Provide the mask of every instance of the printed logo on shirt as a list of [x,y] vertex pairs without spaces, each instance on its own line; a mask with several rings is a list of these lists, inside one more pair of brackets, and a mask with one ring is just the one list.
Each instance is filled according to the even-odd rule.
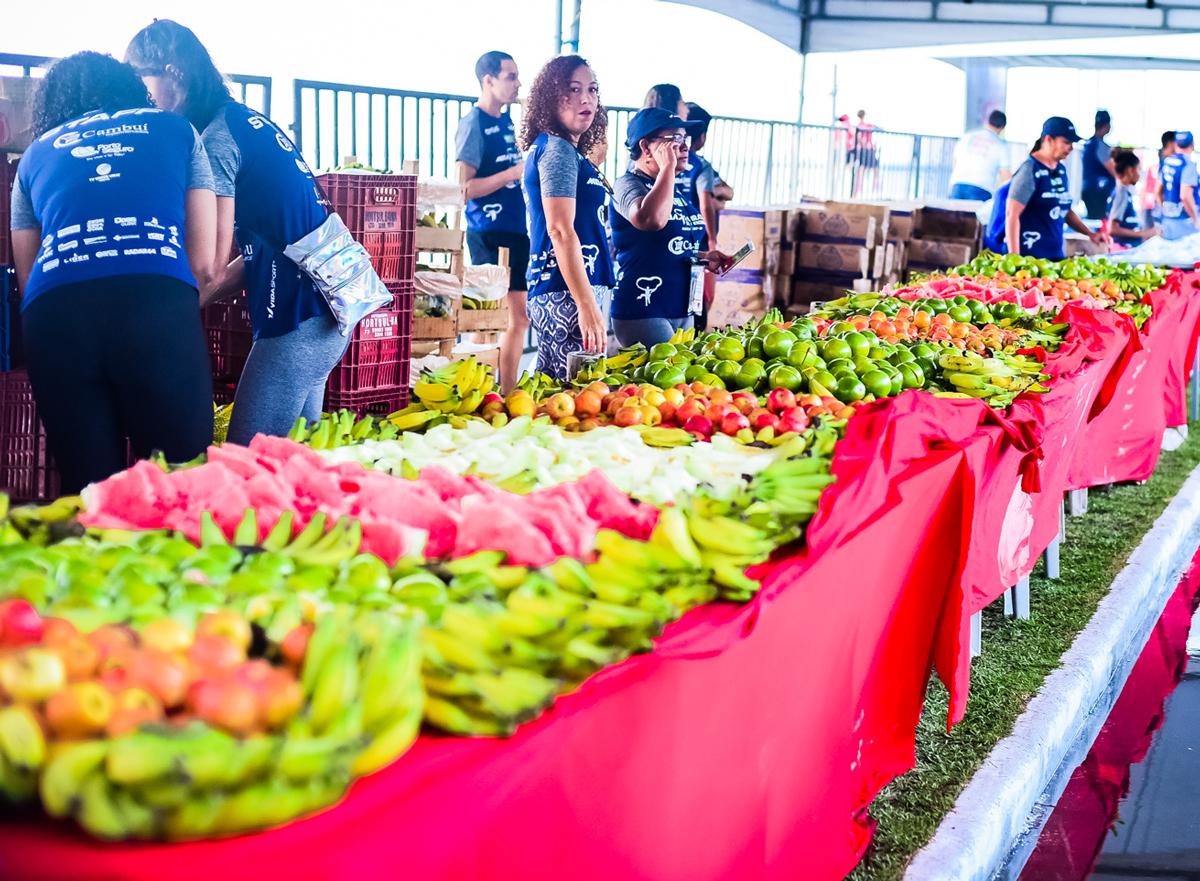
[[114,223],[119,226],[128,227],[137,226],[137,217],[125,216],[123,217],[114,217]]
[[125,256],[155,255],[159,252],[154,248],[126,248],[121,252]]
[[75,240],[60,243],[57,247],[57,251],[60,253],[67,251],[76,249],[79,243]]
[[669,252],[674,255],[679,256],[691,249],[683,236],[676,236],[669,241],[668,246]]
[[173,259],[177,258],[178,254],[175,249],[164,245],[159,250],[162,255]]
[[499,133],[500,129],[499,125],[494,125],[483,129],[483,135],[491,135]]
[[147,237],[149,240],[163,242],[161,241],[165,241],[166,237],[164,233],[149,232],[151,233],[147,233]]
[[148,125],[142,124],[123,124],[123,125],[101,129],[96,129],[81,131],[68,131],[55,138],[52,145],[57,149],[62,149],[80,144],[82,140],[98,137],[106,137],[118,135],[149,135]]
[[113,240],[117,242],[131,240],[136,240],[141,238],[141,234],[130,234],[126,235],[114,235]]
[[57,233],[57,237],[62,238],[69,236],[78,235],[81,231],[82,227],[78,223],[61,228]]
[[662,286],[663,281],[661,277],[654,276],[652,277],[640,277],[635,280],[635,285],[641,292],[638,297],[649,307],[652,295]]
[[91,233],[104,231],[105,219],[92,219],[87,221],[86,226],[86,231]]
[[606,226],[608,222],[608,207],[607,203],[602,203],[597,210],[597,216],[599,221],[602,226]]
[[93,246],[105,243],[107,240],[107,236],[99,236],[85,237],[83,240],[84,245]]
[[158,221],[157,217],[151,217],[150,219],[144,222],[144,226],[154,229],[163,230],[166,228]]
[[64,262],[70,264],[74,264],[86,262],[90,261],[90,255],[82,253],[77,253],[65,259]]
[[49,234],[44,237],[42,241],[42,247],[47,248],[52,244],[54,238],[54,234]]
[[60,260],[57,258],[46,261],[42,263],[42,270],[45,272],[58,268],[60,264]]
[[586,269],[589,275],[594,273],[596,264],[599,254],[599,246],[593,244],[581,245],[582,254],[585,261]]
[[515,144],[515,135],[510,133],[506,133],[504,137],[505,142],[509,144]]
[[604,187],[604,182],[600,179],[596,177],[590,177],[586,179],[586,184],[595,186]]
[[89,182],[105,182],[119,178],[122,174],[112,172],[112,166],[108,163],[102,163],[96,166],[96,176],[89,178]]
[[1034,231],[1022,231],[1022,247],[1026,249],[1031,248],[1041,239],[1041,233]]
[[81,145],[71,149],[71,155],[76,158],[91,158],[100,154],[96,147],[88,145]]
[[482,212],[487,216],[490,221],[495,221],[503,209],[503,205],[496,203],[490,203],[481,207]]
[[119,251],[115,249],[106,250],[97,252],[95,256],[99,259],[100,258],[104,258],[115,257],[119,255]]

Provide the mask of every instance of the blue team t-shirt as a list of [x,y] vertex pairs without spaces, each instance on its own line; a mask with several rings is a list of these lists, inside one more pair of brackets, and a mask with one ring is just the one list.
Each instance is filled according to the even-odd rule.
[[526,161],[524,173],[525,195],[530,223],[531,255],[527,274],[529,298],[568,290],[553,249],[542,204],[543,195],[550,198],[573,198],[575,202],[574,229],[579,239],[588,280],[592,286],[612,287],[613,283],[613,266],[606,233],[608,188],[599,170],[566,139],[543,132],[535,140]]
[[186,191],[192,188],[212,189],[211,176],[205,175],[203,147],[193,126],[182,117],[153,108],[132,108],[94,111],[43,133],[25,152],[18,167],[12,223],[14,229],[41,227],[42,242],[23,295],[22,310],[46,291],[64,285],[132,274],[163,275],[196,286],[187,258],[185,237]]
[[1163,217],[1167,219],[1182,218],[1187,217],[1182,201],[1182,189],[1184,185],[1197,186],[1197,170],[1189,156],[1179,153],[1175,153],[1162,159],[1160,167],[1160,178],[1162,187]]
[[1060,162],[1052,169],[1030,156],[1025,161],[1009,183],[1008,197],[1024,205],[1020,218],[1020,251],[1023,255],[1061,261],[1064,257],[1064,225],[1072,205],[1065,165]]
[[214,183],[218,197],[235,197],[235,236],[244,260],[248,301],[255,337],[276,337],[290,332],[307,319],[328,313],[329,308],[309,277],[282,251],[318,227],[328,218],[328,206],[310,170],[291,141],[269,118],[233,100],[221,107],[202,135],[213,167]]
[[[510,115],[506,110],[498,117],[492,116],[476,106],[460,122],[456,137],[456,160],[475,167],[477,178],[491,177],[522,163],[522,154],[516,143],[515,129]],[[524,199],[519,182],[511,182],[487,196],[467,201],[465,212],[469,229],[476,232],[504,232],[525,234],[527,230]]]
[[645,197],[655,182],[637,170],[622,176],[616,183],[613,202],[612,225],[618,272],[612,311],[613,318],[624,320],[647,318],[684,318],[688,313],[691,272],[705,229],[702,216],[690,197],[690,176],[675,180],[671,216],[663,229],[657,231],[639,230],[627,219],[636,201]]

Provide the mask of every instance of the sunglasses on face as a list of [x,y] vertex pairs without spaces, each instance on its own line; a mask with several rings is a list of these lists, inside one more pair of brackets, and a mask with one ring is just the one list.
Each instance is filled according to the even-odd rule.
[[658,141],[673,143],[677,147],[690,146],[691,142],[691,136],[679,133],[654,139]]

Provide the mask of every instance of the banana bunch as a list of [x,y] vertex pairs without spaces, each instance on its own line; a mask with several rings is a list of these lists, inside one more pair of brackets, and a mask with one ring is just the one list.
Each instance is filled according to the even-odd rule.
[[573,379],[575,385],[582,386],[594,381],[606,381],[613,377],[629,376],[648,363],[648,351],[641,343],[620,350],[616,355],[610,357],[602,356],[583,366]]
[[500,310],[504,301],[497,299],[481,299],[464,294],[461,299],[463,309],[471,310]]
[[[352,411],[343,409],[334,413],[324,413],[315,424],[309,425],[305,417],[299,417],[287,436],[291,439],[319,450],[357,444],[369,440],[392,440],[403,430],[394,424],[391,417],[381,419],[369,414],[361,417]],[[424,407],[419,407],[420,411],[425,412]]]
[[44,505],[10,507],[8,497],[3,495],[3,501],[0,505],[0,520],[4,525],[2,534],[12,541],[21,540],[40,545],[46,545],[71,536],[81,535],[84,531],[77,521],[77,516],[84,508],[82,500],[79,496],[64,496]]
[[751,480],[747,492],[752,500],[743,513],[748,521],[763,528],[773,527],[781,533],[796,531],[809,521],[816,512],[821,494],[835,479],[830,472],[830,459],[817,455],[783,459],[774,463],[759,473]]
[[688,345],[695,341],[696,334],[696,330],[693,328],[681,329],[676,330],[668,340],[669,343],[677,345]]
[[15,803],[25,802],[36,795],[39,773],[46,760],[48,747],[43,730],[34,711],[24,704],[14,704],[0,709],[0,799]]
[[221,406],[214,404],[213,441],[216,444],[220,444],[226,441],[229,426],[232,413],[232,404],[228,404]]
[[362,541],[362,526],[358,519],[342,516],[327,530],[329,518],[322,510],[314,513],[307,524],[295,534],[295,514],[291,511],[284,511],[262,540],[256,511],[252,508],[247,508],[232,537],[228,539],[209,511],[202,512],[200,519],[200,544],[202,549],[223,546],[243,547],[248,548],[258,546],[266,551],[277,552],[308,566],[335,566],[358,555]]
[[471,414],[479,408],[485,396],[494,389],[495,383],[492,368],[481,363],[474,356],[455,362],[433,371],[427,370],[423,372],[413,388],[416,397],[427,409],[446,414]]
[[695,441],[695,437],[690,433],[680,428],[660,426],[639,427],[642,441],[648,446],[658,448],[671,448],[692,445]]
[[419,226],[430,228],[449,228],[448,216],[444,213],[439,216],[436,211],[430,211],[420,216],[417,222]]
[[522,374],[515,388],[528,392],[536,402],[544,397],[562,390],[561,382],[543,373],[535,372]]
[[966,350],[947,350],[939,354],[938,361],[942,379],[956,392],[969,397],[986,399],[994,406],[1008,406],[1016,396],[1024,392],[1041,393],[1047,390],[1042,383],[1041,364],[1033,359],[996,352],[991,358]]

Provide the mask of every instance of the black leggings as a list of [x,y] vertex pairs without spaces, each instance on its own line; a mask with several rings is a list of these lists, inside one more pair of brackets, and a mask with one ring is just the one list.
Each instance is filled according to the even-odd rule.
[[213,410],[210,365],[200,319],[196,289],[176,279],[158,275],[125,275],[51,288],[31,303],[23,313],[24,345],[31,384],[50,450],[60,472],[63,493],[72,494],[127,467],[126,440],[140,459],[160,449],[172,463],[189,460],[203,452],[212,439]]

